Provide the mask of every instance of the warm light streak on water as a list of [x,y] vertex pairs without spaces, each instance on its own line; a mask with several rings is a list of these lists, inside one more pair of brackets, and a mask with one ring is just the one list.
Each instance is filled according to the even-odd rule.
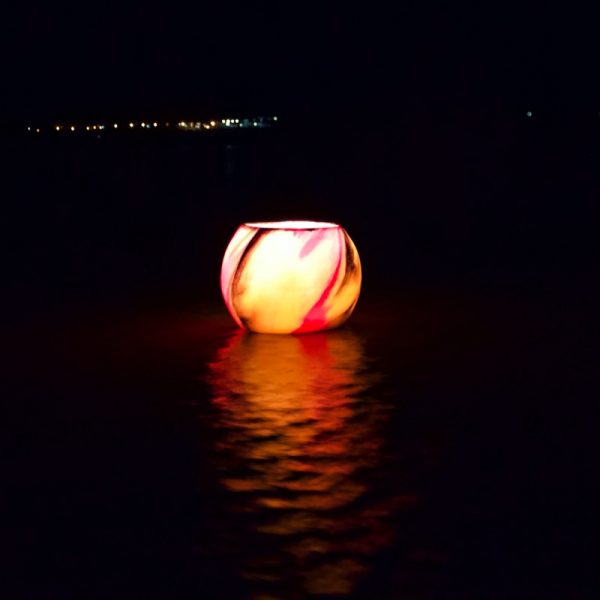
[[220,431],[217,453],[222,485],[229,492],[233,511],[249,517],[245,531],[239,531],[239,542],[255,546],[256,552],[247,552],[239,567],[244,578],[281,591],[297,585],[309,594],[349,594],[363,574],[369,570],[369,556],[389,544],[393,536],[389,521],[395,511],[416,501],[415,494],[401,493],[375,499],[371,496],[372,478],[382,466],[382,439],[379,427],[386,417],[387,408],[381,400],[370,394],[370,388],[381,377],[370,366],[360,337],[347,329],[303,336],[274,336],[237,333],[228,339],[209,366],[209,378],[213,391],[212,401],[220,410],[214,426]]

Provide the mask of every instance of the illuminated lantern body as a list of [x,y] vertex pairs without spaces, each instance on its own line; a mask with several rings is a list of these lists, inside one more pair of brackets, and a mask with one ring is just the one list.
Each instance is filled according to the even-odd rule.
[[268,223],[247,223],[240,226],[226,249],[221,272],[221,288],[225,302],[234,320],[243,328],[259,333],[305,333],[333,328],[342,324],[350,315],[358,299],[361,283],[361,267],[357,250],[346,231],[337,224],[307,221],[284,221]]

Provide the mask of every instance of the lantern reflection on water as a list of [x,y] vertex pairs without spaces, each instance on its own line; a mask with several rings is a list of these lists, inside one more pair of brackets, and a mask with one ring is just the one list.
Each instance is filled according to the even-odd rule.
[[234,514],[243,514],[244,524],[235,528],[235,543],[256,549],[241,561],[244,577],[269,588],[263,592],[286,593],[287,586],[301,585],[306,592],[317,594],[344,594],[350,592],[359,578],[368,568],[368,557],[390,541],[392,528],[389,522],[398,505],[407,503],[407,495],[373,497],[374,472],[381,470],[379,425],[388,413],[381,401],[369,396],[369,389],[379,376],[369,369],[360,338],[349,331],[342,330],[306,336],[248,335],[237,331],[210,365],[209,381],[213,389],[213,403],[220,409],[213,425],[219,430],[218,457],[222,484],[230,494]]
[[356,247],[344,229],[337,224],[309,221],[284,221],[263,223],[247,223],[240,226],[229,243],[224,256],[221,273],[221,288],[227,308],[238,325],[252,331],[264,333],[302,333],[329,329],[339,326],[350,316],[358,299],[361,283],[361,265]]

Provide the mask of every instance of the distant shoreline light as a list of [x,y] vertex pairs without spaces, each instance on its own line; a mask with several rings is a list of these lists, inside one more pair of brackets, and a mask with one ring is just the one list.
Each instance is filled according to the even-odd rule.
[[[264,117],[260,116],[257,117],[230,117],[218,119],[202,120],[185,120],[177,121],[174,129],[189,132],[201,132],[219,130],[270,128],[280,120],[277,116]],[[42,133],[50,131],[58,133],[65,132],[95,132],[111,128],[107,124],[97,123],[55,123],[49,126],[35,127],[29,124],[26,128],[28,132]],[[168,128],[172,130],[169,122],[161,123],[157,121],[124,122],[125,129],[143,129],[158,130]],[[112,130],[117,130],[121,125],[115,121],[112,125]]]

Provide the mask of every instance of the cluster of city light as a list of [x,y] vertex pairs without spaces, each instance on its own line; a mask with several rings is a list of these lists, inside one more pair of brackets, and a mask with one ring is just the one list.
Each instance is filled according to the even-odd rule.
[[[88,124],[58,123],[46,128],[28,126],[26,131],[38,133],[49,131],[60,132],[100,132],[108,129],[134,129],[138,130],[171,128],[171,122],[145,121],[131,121],[124,123],[102,123]],[[186,131],[198,131],[241,128],[268,128],[278,121],[278,116],[271,117],[233,118],[225,118],[216,120],[194,121],[178,121],[175,125],[175,129]]]
[[217,121],[213,120],[207,121],[179,121],[176,128],[189,131],[196,131],[216,129],[254,128],[262,128],[269,127],[279,119],[276,115],[272,117],[236,118],[224,118]]

